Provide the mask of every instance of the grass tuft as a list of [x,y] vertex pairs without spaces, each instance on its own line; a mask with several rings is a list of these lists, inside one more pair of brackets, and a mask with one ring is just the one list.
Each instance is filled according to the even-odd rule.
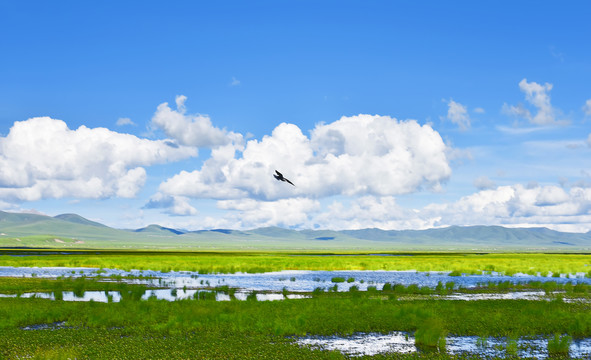
[[554,337],[548,340],[548,353],[549,357],[556,358],[569,358],[570,345],[572,344],[572,337],[566,335],[561,337],[559,334],[555,334]]

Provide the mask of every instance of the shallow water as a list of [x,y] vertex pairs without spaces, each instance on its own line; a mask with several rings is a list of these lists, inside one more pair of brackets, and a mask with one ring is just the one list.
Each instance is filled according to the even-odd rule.
[[[116,291],[84,291],[81,296],[78,296],[71,291],[62,291],[61,301],[79,301],[86,302],[91,301],[107,303],[108,302],[120,302],[122,298],[120,292]],[[145,291],[141,298],[143,300],[147,300],[153,298],[160,300],[175,301],[195,298],[196,294],[201,293],[211,293],[214,291],[204,290],[178,290],[174,291],[171,289],[154,289]],[[257,301],[275,301],[280,300],[309,298],[309,296],[297,294],[267,293],[257,293],[256,296]],[[230,301],[234,299],[241,301],[246,301],[251,292],[237,292],[232,296],[222,292],[214,292],[216,301]],[[56,300],[55,292],[28,292],[19,295],[22,298],[36,298]],[[0,297],[16,298],[17,294],[0,294]]]
[[[227,301],[236,300],[245,301],[252,292],[243,290],[235,292],[231,295],[222,291],[190,289],[175,289],[147,289],[141,297],[142,300],[147,300],[153,298],[160,300],[175,301],[189,299],[193,299],[200,293],[214,293],[217,301]],[[521,292],[493,293],[478,293],[472,294],[460,293],[456,293],[444,295],[429,295],[424,298],[443,300],[471,301],[488,300],[535,300],[533,301],[546,300],[548,301],[556,299],[552,296],[548,296],[544,291],[525,291]],[[62,291],[61,301],[85,301],[108,302],[121,302],[121,294],[117,291],[84,291],[82,296],[77,296],[71,291]],[[312,298],[308,295],[275,293],[255,293],[257,301],[270,301],[290,299],[299,299]],[[20,294],[20,298],[38,298],[56,300],[55,292],[28,292]],[[589,302],[588,298],[564,298],[563,302]],[[5,297],[17,298],[17,294],[4,294],[0,293],[0,298]],[[556,295],[561,293],[556,292],[551,295]]]
[[[393,332],[389,334],[365,333],[354,334],[348,337],[339,337],[335,336],[323,337],[316,336],[296,338],[297,344],[325,350],[336,350],[351,356],[358,356],[394,353],[411,353],[419,351],[415,345],[415,340],[411,333],[400,332]],[[466,354],[472,354],[484,357],[495,357],[502,358],[507,355],[507,338],[490,338],[480,339],[474,336],[448,336],[446,340],[446,352],[453,355]],[[528,338],[517,339],[517,356],[521,358],[531,358],[544,359],[548,357],[547,346],[549,341],[544,337]],[[570,347],[569,356],[576,358],[588,358],[591,354],[591,339],[574,340]]]
[[437,299],[446,300],[478,301],[479,300],[530,300],[553,299],[552,297],[548,297],[544,291],[522,291],[518,292],[494,293],[458,293],[439,296],[436,296]]
[[[591,279],[579,273],[575,276],[547,277],[518,274],[511,276],[496,274],[468,275],[464,276],[449,276],[449,272],[384,271],[287,271],[247,274],[243,273],[227,274],[200,274],[186,271],[176,272],[163,272],[147,270],[141,271],[137,270],[127,271],[112,269],[48,267],[10,267],[0,266],[0,276],[54,278],[62,276],[67,277],[78,277],[82,276],[93,277],[99,276],[108,280],[108,276],[131,276],[135,279],[123,279],[128,283],[167,287],[180,289],[185,287],[195,289],[227,285],[228,287],[240,289],[247,291],[267,291],[278,292],[284,289],[291,292],[310,292],[317,288],[325,290],[337,286],[337,291],[348,291],[351,286],[356,286],[362,291],[367,290],[367,286],[374,286],[378,289],[382,288],[385,283],[408,285],[415,284],[421,287],[426,286],[434,289],[439,282],[445,283],[454,282],[456,288],[473,288],[488,282],[498,283],[508,281],[515,284],[536,281],[544,282],[553,281],[559,283],[582,283],[591,284]],[[351,282],[331,283],[333,277],[340,277],[346,279],[355,279]]]

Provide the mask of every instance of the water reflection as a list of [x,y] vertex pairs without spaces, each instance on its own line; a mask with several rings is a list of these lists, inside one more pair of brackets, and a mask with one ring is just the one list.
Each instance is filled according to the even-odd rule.
[[[199,295],[208,295],[218,301],[229,301],[233,300],[246,301],[250,295],[255,296],[257,301],[274,301],[290,299],[296,299],[311,298],[307,295],[295,294],[269,293],[236,292],[231,295],[223,292],[206,290],[157,289],[151,289],[145,291],[140,300],[147,300],[151,299],[171,301],[194,299],[200,299]],[[56,297],[56,292],[30,292],[19,294],[0,294],[0,298],[4,297],[13,298],[19,297],[24,298],[34,298],[69,301],[79,301],[86,302],[91,301],[107,303],[108,302],[119,302],[123,299],[119,291],[84,291],[80,296],[71,291],[65,291],[57,293],[62,295]]]
[[[128,283],[181,289],[185,287],[193,289],[199,289],[223,286],[251,291],[263,291],[280,292],[284,290],[291,292],[310,292],[318,288],[325,290],[332,289],[339,291],[347,291],[353,286],[364,292],[370,285],[380,290],[385,283],[408,285],[415,284],[421,287],[435,288],[439,282],[445,283],[453,282],[455,289],[462,287],[468,289],[490,282],[494,283],[509,282],[514,284],[525,283],[534,281],[547,282],[552,281],[560,284],[571,283],[575,284],[580,283],[591,284],[591,278],[585,277],[583,273],[574,275],[557,277],[516,274],[512,276],[497,274],[489,274],[458,276],[450,276],[448,272],[385,271],[286,271],[250,274],[241,273],[229,274],[199,274],[195,272],[182,271],[178,272],[163,272],[147,270],[142,271],[138,270],[125,271],[113,269],[79,268],[64,268],[8,267],[0,266],[0,276],[53,278],[60,277],[101,277],[102,281],[114,277]],[[341,278],[351,280],[337,283],[333,282],[333,278]]]
[[[389,334],[363,333],[357,334],[347,337],[339,337],[335,336],[323,337],[316,336],[297,338],[297,343],[301,345],[324,350],[336,350],[351,356],[370,356],[391,353],[410,353],[417,352],[414,335],[403,332],[394,332]],[[507,346],[509,339],[503,338],[480,338],[473,336],[448,336],[446,340],[446,353],[453,355],[460,355],[465,354],[476,355],[488,358],[503,358],[508,355]],[[543,359],[548,357],[548,339],[540,337],[533,338],[520,338],[515,340],[516,346],[516,356],[521,357]],[[579,339],[572,342],[568,355],[575,358],[588,358],[591,354],[591,339]]]

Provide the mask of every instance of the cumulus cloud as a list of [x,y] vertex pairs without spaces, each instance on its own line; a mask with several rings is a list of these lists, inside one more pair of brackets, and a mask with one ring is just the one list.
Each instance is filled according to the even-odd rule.
[[228,144],[232,142],[241,142],[243,137],[239,134],[220,129],[212,125],[211,119],[207,115],[193,114],[187,114],[185,104],[186,96],[180,95],[175,98],[177,110],[172,110],[166,102],[159,105],[151,121],[152,125],[163,130],[166,135],[176,140],[181,144],[189,146],[202,147],[214,147]]
[[448,103],[448,107],[447,118],[457,125],[463,130],[470,128],[471,122],[468,113],[467,107],[461,104],[450,99]]
[[146,181],[146,172],[143,166],[178,160],[197,155],[197,150],[193,148],[169,146],[165,140],[153,141],[111,131],[105,128],[90,128],[82,126],[75,130],[69,129],[65,122],[47,117],[38,117],[14,123],[6,137],[0,137],[0,198],[9,201],[32,201],[47,198],[79,197],[83,198],[134,197]]
[[516,116],[525,119],[531,123],[537,125],[553,125],[565,123],[557,118],[559,111],[551,105],[550,97],[549,93],[553,87],[553,85],[548,83],[542,85],[535,82],[528,82],[524,77],[519,84],[520,90],[525,94],[526,100],[537,111],[534,116],[531,111],[523,104],[513,105],[504,104],[502,110],[507,114]]
[[[265,136],[260,140],[249,140],[244,147],[232,143],[213,149],[211,158],[204,163],[201,169],[190,172],[183,171],[161,184],[159,190],[163,194],[196,198],[210,198],[224,200],[237,199],[246,197],[266,201],[296,197],[319,198],[335,195],[371,195],[384,196],[411,193],[424,188],[437,190],[451,174],[447,156],[447,148],[439,134],[428,125],[419,125],[415,120],[401,121],[385,116],[360,115],[351,117],[344,117],[330,124],[318,124],[307,137],[296,125],[284,123],[277,126],[270,135]],[[276,168],[297,185],[287,187],[274,179],[272,175]]]
[[344,229],[355,229],[376,228],[392,230],[407,229],[417,229],[432,228],[439,218],[427,219],[420,217],[417,210],[404,208],[397,203],[395,198],[391,196],[375,197],[377,196],[364,196],[352,200],[349,202],[335,201],[331,203],[326,210],[321,212],[309,221],[318,228],[339,230]]
[[319,201],[303,197],[296,198],[280,199],[276,201],[261,201],[253,199],[235,199],[218,201],[217,208],[230,211],[231,215],[226,219],[226,223],[232,223],[233,227],[245,229],[260,227],[274,226],[291,227],[301,226],[308,223],[311,216],[320,209]]
[[454,203],[444,204],[432,204],[420,210],[419,216],[425,219],[440,218],[436,224],[440,226],[455,225],[495,225],[518,226],[544,226],[559,230],[570,231],[587,231],[591,229],[591,188],[574,187],[567,191],[558,186],[541,186],[534,184],[527,186],[518,184],[510,186],[501,186],[495,189],[483,190],[471,195],[462,198]]
[[[455,225],[500,225],[510,227],[546,227],[561,231],[585,232],[591,230],[591,187],[576,184],[569,189],[551,185],[543,186],[533,183],[527,185],[517,184],[481,190],[450,203],[433,203],[417,209],[408,208],[399,204],[394,196],[382,196],[368,195],[356,197],[341,196],[323,200],[304,197],[287,198],[271,201],[248,198],[223,200],[217,201],[217,207],[225,212],[219,217],[189,218],[186,227],[248,229],[269,226],[278,226],[305,229],[330,229],[334,230],[376,228],[387,230],[422,229]],[[165,201],[173,202],[172,197]]]

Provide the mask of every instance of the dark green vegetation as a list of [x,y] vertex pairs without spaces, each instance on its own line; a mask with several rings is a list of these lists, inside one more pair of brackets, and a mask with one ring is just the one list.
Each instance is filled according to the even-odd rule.
[[[216,302],[214,296],[204,296],[196,299],[171,302],[153,299],[139,300],[147,287],[117,282],[100,282],[95,279],[83,278],[74,279],[0,278],[0,293],[18,293],[27,291],[94,290],[113,290],[122,292],[121,303],[70,302],[28,298],[0,298],[0,358],[15,358],[27,356],[42,359],[88,358],[93,359],[128,358],[267,358],[271,359],[286,358],[336,359],[345,357],[338,352],[324,352],[300,347],[294,343],[294,336],[309,335],[349,335],[355,333],[405,331],[415,336],[420,353],[407,355],[401,354],[380,355],[375,358],[456,358],[445,354],[445,335],[491,336],[512,338],[541,335],[550,338],[548,349],[553,356],[566,356],[572,338],[591,337],[591,304],[583,302],[565,303],[562,296],[584,296],[590,294],[591,286],[532,283],[519,285],[507,283],[484,285],[480,288],[461,292],[497,292],[539,289],[564,292],[552,301],[524,301],[506,300],[484,301],[445,301],[413,296],[449,294],[454,284],[440,284],[436,289],[420,288],[415,285],[386,284],[381,291],[372,286],[366,293],[353,289],[345,293],[314,291],[313,298],[270,302],[257,302],[253,296],[247,301]],[[517,345],[509,341],[506,346],[509,352]],[[231,292],[225,285],[217,290]]]
[[[100,359],[127,358],[342,358],[342,354],[309,350],[293,344],[293,336],[309,334],[321,335],[348,334],[359,332],[378,332],[405,331],[415,334],[419,347],[427,352],[445,348],[444,334],[512,337],[542,335],[567,334],[574,338],[591,336],[591,305],[583,303],[566,303],[558,299],[554,301],[479,301],[395,300],[378,291],[369,292],[323,293],[310,299],[268,302],[246,301],[219,302],[208,300],[187,300],[172,302],[153,300],[140,301],[130,296],[118,303],[69,302],[38,299],[0,298],[0,357],[9,359],[26,356],[41,358],[65,358],[70,357]],[[555,353],[560,355],[569,339],[560,336],[552,342]],[[433,357],[433,352],[416,355],[391,354],[393,358]],[[55,329],[35,330],[23,330],[23,328],[46,323]]]
[[[415,285],[385,284],[383,291],[370,286],[366,292],[354,287],[344,293],[320,290],[312,292],[310,299],[258,302],[253,294],[245,301],[216,302],[213,293],[200,293],[197,298],[172,302],[154,299],[139,300],[147,287],[122,283],[116,278],[109,278],[110,283],[87,278],[76,279],[0,278],[0,293],[46,292],[73,291],[79,293],[87,290],[119,291],[123,297],[120,303],[72,302],[30,298],[0,298],[0,358],[13,359],[27,357],[42,359],[184,358],[247,359],[310,359],[343,358],[343,354],[302,348],[293,342],[296,335],[346,335],[361,332],[380,332],[405,331],[414,335],[421,352],[417,354],[391,354],[375,358],[451,358],[444,353],[446,335],[459,335],[503,337],[542,336],[550,338],[549,349],[553,356],[563,356],[572,338],[591,337],[591,304],[584,301],[568,303],[563,298],[589,298],[591,290],[587,285],[559,284],[551,282],[516,285],[509,283],[485,284],[480,288],[461,292],[500,292],[543,289],[553,301],[498,300],[462,301],[437,300],[430,297],[458,290],[453,282],[443,283],[432,289]],[[455,270],[458,274],[484,271],[562,273],[588,272],[591,256],[572,254],[437,254],[415,253],[410,256],[375,256],[355,254],[325,256],[316,254],[222,252],[199,253],[165,252],[84,251],[61,254],[51,251],[35,250],[35,256],[22,249],[27,256],[0,255],[0,266],[85,266],[101,268],[175,270],[188,270],[204,272],[267,271],[293,269],[329,270],[334,269],[419,270]],[[516,345],[508,341],[507,352],[516,351]],[[350,282],[349,278],[334,278],[335,282]],[[230,293],[232,289],[222,287],[216,290]],[[42,325],[46,329],[25,330]]]
[[568,336],[560,336],[559,334],[555,334],[553,338],[549,339],[548,346],[548,350],[549,356],[554,357],[568,357],[569,351],[570,346],[572,342],[572,337]]
[[192,231],[166,228],[158,225],[151,225],[141,229],[130,230],[114,229],[74,214],[64,214],[53,217],[31,214],[0,212],[0,241],[0,247],[88,248],[97,249],[152,249],[279,250],[335,250],[406,251],[413,250],[426,251],[454,249],[464,251],[591,251],[591,233],[564,233],[542,228],[506,228],[498,226],[487,226],[453,227],[423,230],[386,231],[378,229],[368,229],[345,231],[311,230],[296,231],[273,227],[242,231],[223,229]]

